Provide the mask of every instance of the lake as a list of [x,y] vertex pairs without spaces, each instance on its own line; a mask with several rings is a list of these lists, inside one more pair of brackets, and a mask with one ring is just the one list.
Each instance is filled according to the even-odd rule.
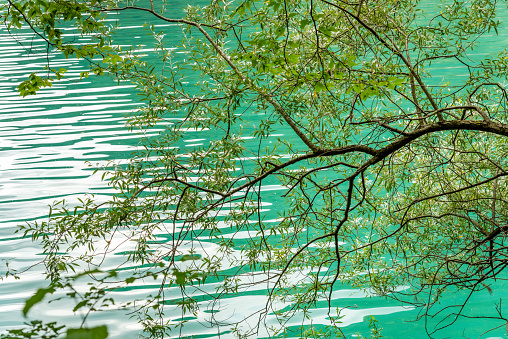
[[[128,82],[117,83],[108,77],[91,77],[80,80],[79,74],[87,68],[87,63],[46,53],[45,45],[27,30],[11,35],[2,27],[0,36],[0,259],[9,261],[9,266],[22,273],[19,280],[9,277],[0,282],[0,332],[19,327],[26,321],[21,312],[25,301],[39,288],[47,285],[40,262],[45,258],[39,245],[15,232],[19,224],[47,219],[50,204],[55,200],[64,198],[71,204],[84,194],[93,192],[98,200],[105,200],[115,192],[101,181],[101,172],[92,175],[94,165],[127,159],[142,145],[139,135],[125,129],[125,118],[140,105],[134,86]],[[372,315],[378,320],[385,338],[427,338],[423,321],[415,322],[419,311],[376,296],[367,291],[356,290],[345,285],[337,288],[333,295],[333,304],[342,307],[349,306],[342,319],[343,331],[351,337],[357,332],[369,333],[365,317]],[[248,289],[231,295],[221,301],[220,312],[214,315],[216,321],[230,323],[242,319],[244,314],[262,307],[267,300],[264,289]],[[137,338],[141,328],[135,318],[130,318],[128,310],[111,310],[93,315],[86,321],[89,326],[107,324],[111,338]],[[174,333],[175,337],[224,338],[235,337],[228,326],[208,327],[211,312],[206,312],[209,301],[204,297],[200,303],[203,309],[194,316],[189,316],[183,329]],[[49,56],[53,68],[68,67],[65,79],[41,91],[36,96],[20,97],[15,89],[19,82],[33,72],[43,70]],[[28,319],[55,320],[63,324],[79,326],[83,314],[72,314],[64,300],[50,304],[42,303],[31,310]],[[507,283],[498,283],[491,296],[486,290],[475,294],[468,306],[468,314],[494,312],[494,306],[508,291]],[[122,20],[129,21],[118,37],[118,44],[145,44],[142,17],[122,15]],[[118,301],[142,298],[158,287],[156,282],[137,282],[130,287],[110,292]],[[468,321],[463,318],[438,336],[453,338],[462,337],[465,329],[477,337],[492,326],[487,321],[473,329],[468,328]],[[187,137],[177,146],[185,153],[207,142],[215,131],[187,131]],[[279,185],[266,185],[263,189],[273,199],[263,203],[264,212],[277,223],[277,198],[283,190]],[[507,46],[507,30],[500,30],[500,36],[488,35],[484,42],[486,48],[501,48]],[[315,306],[311,313],[313,325],[328,324],[328,310],[325,304]],[[191,292],[197,295],[213,294],[216,285],[208,282]],[[180,42],[179,26],[162,25],[159,27],[171,33],[175,45]],[[482,338],[508,338],[505,327],[485,334]],[[446,65],[435,65],[441,68],[443,76],[461,76]],[[464,296],[459,293],[447,295],[442,305],[450,304]],[[105,267],[113,267],[122,260],[123,247]],[[182,317],[176,307],[167,317],[176,321]],[[146,137],[157,136],[163,127],[151,129]],[[173,2],[176,12],[181,12],[185,2]],[[304,319],[296,317],[287,326],[298,326]],[[167,296],[178,295],[178,288],[172,287],[167,290]],[[204,244],[213,252],[215,243]],[[259,333],[256,337],[266,337],[268,333]],[[163,242],[166,235],[162,233],[158,236]],[[269,315],[266,323],[275,322]],[[284,136],[287,131],[282,130],[279,136]]]

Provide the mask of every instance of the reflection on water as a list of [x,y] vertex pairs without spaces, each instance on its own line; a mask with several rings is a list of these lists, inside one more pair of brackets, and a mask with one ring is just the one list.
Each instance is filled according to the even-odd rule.
[[[136,107],[133,97],[132,85],[123,83],[117,86],[111,79],[104,78],[79,81],[79,73],[86,68],[75,60],[56,60],[58,56],[50,55],[52,67],[69,67],[67,77],[50,88],[43,89],[37,96],[19,97],[16,91],[17,84],[32,72],[44,68],[45,62],[44,45],[39,43],[29,33],[12,36],[1,30],[0,39],[0,194],[0,227],[1,259],[10,261],[10,266],[21,271],[43,260],[42,250],[37,244],[14,233],[16,226],[27,221],[42,220],[48,215],[48,205],[56,199],[64,198],[70,202],[85,193],[93,192],[101,188],[98,196],[111,193],[101,181],[99,175],[93,176],[84,161],[99,162],[128,157],[139,141],[124,128],[124,116]],[[38,288],[46,285],[41,267],[36,267],[21,275],[20,281],[9,278],[1,282],[0,297],[0,328],[2,332],[9,328],[19,327],[24,321],[21,312],[25,300]],[[54,305],[41,304],[40,308],[34,309],[30,316],[34,319],[54,320],[58,319],[64,324],[80,324],[80,318],[67,313],[60,314],[59,308]],[[112,316],[110,320],[112,332],[119,334],[125,332],[119,317]]]

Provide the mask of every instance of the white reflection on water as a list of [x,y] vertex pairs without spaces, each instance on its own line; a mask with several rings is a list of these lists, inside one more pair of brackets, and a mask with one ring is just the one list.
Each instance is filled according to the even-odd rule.
[[[56,199],[66,198],[71,204],[84,193],[94,192],[101,187],[98,198],[112,191],[103,189],[107,186],[100,179],[100,174],[93,177],[84,160],[102,161],[115,159],[111,155],[126,156],[136,149],[134,138],[124,127],[124,116],[138,105],[132,99],[132,85],[115,85],[108,80],[96,79],[78,82],[79,72],[86,69],[78,60],[56,60],[55,56],[49,55],[53,67],[72,67],[65,80],[43,90],[35,96],[21,98],[16,91],[16,87],[21,80],[32,72],[45,66],[45,56],[34,54],[26,56],[26,49],[7,34],[0,34],[0,162],[0,224],[1,260],[9,259],[11,267],[24,270],[41,261],[44,257],[40,246],[29,239],[21,239],[20,234],[14,234],[17,225],[27,220],[44,220],[48,213],[48,206]],[[22,274],[19,280],[10,277],[0,282],[0,331],[21,326],[27,320],[22,317],[21,310],[26,299],[34,293],[36,289],[47,285],[42,266],[37,266]],[[63,316],[50,304],[42,303],[30,312],[29,319],[59,320],[64,324],[80,324],[80,319],[67,311]],[[125,333],[122,329],[125,319],[117,311],[117,315],[96,321],[111,323],[118,335]],[[16,34],[17,41],[35,49],[44,45],[31,42],[32,34]],[[60,309],[69,310],[68,305]],[[38,52],[43,53],[42,47]]]

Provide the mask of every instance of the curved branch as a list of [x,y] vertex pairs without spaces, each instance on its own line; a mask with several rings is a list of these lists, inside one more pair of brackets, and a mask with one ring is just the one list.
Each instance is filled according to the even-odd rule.
[[[508,125],[494,122],[492,121],[476,121],[456,120],[454,121],[443,121],[426,125],[411,132],[407,132],[404,136],[377,151],[375,156],[361,166],[353,175],[353,177],[364,171],[372,165],[377,163],[396,151],[420,137],[431,133],[445,131],[454,131],[463,130],[488,132],[498,135],[508,136]],[[460,109],[465,107],[456,107]]]

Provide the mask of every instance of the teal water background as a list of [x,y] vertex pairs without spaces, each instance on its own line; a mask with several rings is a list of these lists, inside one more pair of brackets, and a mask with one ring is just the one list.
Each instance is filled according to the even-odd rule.
[[[25,322],[21,312],[25,299],[31,296],[37,288],[46,286],[41,266],[34,266],[43,259],[42,250],[37,244],[14,233],[18,224],[28,221],[43,220],[48,216],[48,205],[56,199],[65,198],[70,204],[85,193],[95,193],[98,199],[105,199],[114,192],[100,178],[100,173],[94,176],[85,161],[93,164],[129,158],[140,144],[139,136],[129,132],[124,126],[125,116],[131,113],[139,104],[133,85],[127,82],[118,83],[107,77],[92,77],[79,81],[79,72],[86,70],[87,65],[78,60],[66,60],[56,55],[49,55],[53,68],[69,67],[66,78],[34,96],[22,98],[16,93],[16,86],[33,71],[40,70],[46,65],[46,47],[27,30],[14,36],[1,28],[0,36],[0,259],[10,260],[10,266],[19,270],[30,269],[17,280],[10,278],[0,281],[0,333],[11,328],[17,328]],[[351,338],[357,330],[367,335],[366,315],[375,315],[386,338],[426,338],[424,321],[414,322],[418,311],[380,297],[370,296],[367,291],[354,290],[345,285],[334,291],[332,305],[338,307],[351,307],[342,313],[344,330]],[[233,322],[264,306],[263,289],[241,291],[222,300],[215,320]],[[89,326],[107,324],[111,338],[137,338],[141,328],[135,319],[130,319],[126,311],[112,310],[91,317],[88,321]],[[211,314],[206,312],[208,301],[203,301],[197,317],[191,317],[182,331],[174,336],[234,337],[227,326],[218,329],[206,326]],[[69,312],[69,307],[64,303],[38,304],[30,313],[28,319],[56,320],[67,325],[80,325],[82,315]],[[500,324],[494,321],[471,321],[463,319],[438,334],[436,338],[477,338],[485,331]],[[495,303],[508,294],[508,285],[502,283],[492,286],[494,291],[491,296],[485,291],[477,293],[467,305],[466,313],[472,314],[493,314]],[[121,15],[126,25],[117,39],[117,43],[128,45],[148,43],[142,27],[144,16],[126,13]],[[156,282],[144,284],[140,282],[129,289],[115,292],[114,297],[118,300],[141,298],[157,286]],[[479,57],[491,50],[504,48],[507,44],[507,31],[500,28],[500,37],[490,33],[477,51]],[[188,137],[178,147],[187,152],[205,143],[213,135],[213,131],[188,131]],[[313,325],[328,324],[328,306],[318,304],[311,314]],[[450,64],[436,64],[434,71],[444,77],[462,77],[461,70]],[[169,39],[176,45],[181,39],[179,26],[161,25]],[[506,328],[501,327],[482,336],[482,338],[508,338]],[[264,201],[263,208],[266,213],[276,215],[276,203]],[[444,299],[444,305],[454,303],[465,295],[452,293]],[[275,196],[281,192],[281,187],[267,185],[263,190]],[[185,2],[174,2],[175,17],[181,16]],[[194,294],[214,291],[214,283],[208,283]],[[287,326],[299,326],[304,320],[296,317]],[[182,316],[176,310],[167,316],[176,320]],[[154,137],[162,128],[149,131]],[[179,294],[170,288],[167,295]],[[276,320],[268,316],[267,323]],[[248,234],[234,234],[237,238]],[[289,130],[281,135],[292,135]],[[259,338],[268,335],[261,332]],[[213,250],[214,244],[210,243],[209,248]]]

